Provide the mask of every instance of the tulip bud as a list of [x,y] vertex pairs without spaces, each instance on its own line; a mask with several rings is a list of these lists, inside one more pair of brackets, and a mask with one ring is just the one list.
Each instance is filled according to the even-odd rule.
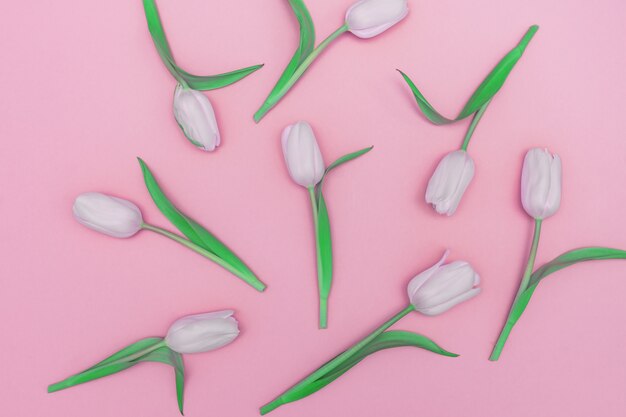
[[211,351],[226,345],[233,341],[239,335],[238,322],[233,316],[233,310],[224,310],[215,312],[186,316],[175,321],[171,326],[165,338],[167,346],[173,350],[180,353],[197,353]]
[[441,160],[436,169],[428,184],[425,197],[426,202],[432,205],[438,214],[444,214],[451,216],[456,210],[465,191],[469,185],[474,175],[474,163],[472,159],[466,151],[458,150],[448,154]]
[[371,38],[383,32],[403,19],[408,13],[407,0],[360,0],[351,6],[348,10],[346,14],[345,20],[350,32],[360,38]]
[[213,108],[208,98],[202,93],[198,91],[184,87],[179,84],[176,87],[174,97],[174,115],[177,122],[183,131],[188,140],[194,145],[206,151],[213,151],[216,147],[220,145],[220,136]]
[[530,216],[536,219],[543,219],[552,216],[558,209],[560,205],[562,172],[561,161],[558,155],[551,155],[547,149],[534,148],[528,151],[524,160],[521,183],[521,198],[524,209]]
[[430,268],[414,277],[408,285],[408,295],[411,303],[418,312],[430,316],[441,314],[454,306],[475,296],[480,292],[478,275],[468,263],[463,261],[456,261],[442,266],[448,255],[447,249],[440,261]]
[[324,162],[321,153],[311,126],[307,122],[301,121],[294,124],[287,126],[283,131],[281,140],[285,159],[289,173],[293,180],[300,185],[307,188],[315,185],[322,179],[325,169]]
[[113,237],[122,238],[127,238],[132,236],[140,230],[143,222],[141,213],[138,207],[130,201],[94,192],[80,194],[76,199],[73,206],[73,214],[76,220],[83,225],[91,229]]

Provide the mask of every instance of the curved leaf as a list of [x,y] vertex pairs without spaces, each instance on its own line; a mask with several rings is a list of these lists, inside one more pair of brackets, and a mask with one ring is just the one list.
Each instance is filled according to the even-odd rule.
[[171,366],[175,369],[175,374],[177,394],[177,399],[180,412],[183,413],[184,369],[182,357],[179,353],[173,351],[164,344],[163,338],[157,337],[152,337],[140,340],[124,348],[102,361],[80,373],[71,376],[62,381],[52,384],[48,388],[48,392],[54,392],[97,379],[114,374],[131,367],[141,362],[160,362]]
[[569,251],[562,254],[556,258],[537,269],[531,276],[530,281],[530,285],[536,285],[544,278],[553,273],[559,270],[577,263],[582,262],[597,260],[622,259],[626,259],[626,251],[618,249],[601,247],[587,247],[585,248],[580,248]]
[[166,346],[162,347],[149,353],[140,359],[138,361],[147,361],[163,363],[174,367],[177,398],[178,407],[181,414],[183,414],[184,396],[184,366],[182,356],[181,354],[172,350]]
[[289,81],[292,76],[303,61],[310,55],[314,48],[315,44],[315,31],[313,22],[309,12],[305,4],[302,0],[288,0],[297,19],[299,24],[300,37],[298,47],[279,79],[268,95],[264,103],[254,116],[255,121],[259,121],[272,106],[269,102]]
[[216,89],[224,87],[234,83],[263,67],[263,64],[261,64],[252,66],[221,74],[210,76],[199,76],[188,73],[177,66],[176,67],[178,71],[185,80],[190,88],[197,90],[202,90],[204,91]]
[[248,67],[230,72],[209,76],[200,76],[188,73],[177,65],[174,58],[164,30],[156,4],[154,0],[143,0],[144,9],[147,22],[150,33],[158,53],[166,67],[177,80],[181,84],[197,90],[211,90],[227,86],[236,82],[262,67],[262,64]]
[[366,148],[350,153],[341,157],[332,163],[327,167],[325,171],[325,175],[333,169],[347,162],[357,158],[367,153],[373,149],[373,146],[371,146]]
[[446,351],[429,338],[412,332],[404,331],[386,331],[378,336],[353,355],[339,366],[335,368],[315,381],[285,394],[281,397],[286,403],[296,401],[312,394],[323,388],[338,378],[368,356],[383,349],[388,349],[398,347],[410,346],[425,349],[438,354],[451,357],[455,357],[459,355]]
[[330,171],[345,163],[355,159],[367,153],[373,149],[373,146],[359,150],[345,155],[339,158],[329,165],[326,169],[320,181],[316,186],[318,199],[319,201],[322,191],[323,181]]
[[172,224],[192,242],[211,252],[233,267],[238,273],[237,275],[258,290],[262,291],[266,287],[239,257],[216,237],[203,227],[192,219],[187,216],[172,204],[162,191],[152,173],[148,167],[142,159],[138,158],[143,174],[146,186],[155,204],[163,214]]
[[582,262],[598,260],[626,259],[626,251],[618,249],[599,247],[587,247],[572,250],[564,253],[539,268],[531,275],[528,288],[521,293],[511,312],[509,320],[512,326],[519,320],[530,300],[539,283],[549,275],[562,269],[576,264]]
[[452,119],[447,118],[439,113],[426,99],[409,77],[403,71],[398,70],[411,89],[417,102],[418,106],[424,115],[433,123],[438,125],[449,124],[463,119],[473,114],[492,99],[494,95],[498,92],[514,67],[523,54],[526,48],[538,29],[538,25],[533,25],[528,30],[517,46],[510,51],[493,69],[482,82],[472,95],[456,118]]

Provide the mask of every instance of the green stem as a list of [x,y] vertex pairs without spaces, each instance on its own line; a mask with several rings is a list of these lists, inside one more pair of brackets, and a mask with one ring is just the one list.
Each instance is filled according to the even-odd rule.
[[534,233],[529,255],[528,260],[520,286],[511,307],[509,314],[489,359],[491,361],[497,361],[499,358],[510,333],[516,322],[512,316],[512,314],[521,295],[528,287],[529,281],[533,271],[538,247],[542,223],[542,219],[535,219]]
[[333,41],[338,37],[349,30],[349,29],[346,23],[332,33],[315,48],[302,62],[296,69],[293,74],[280,90],[276,91],[276,93],[268,97],[261,107],[254,115],[254,120],[257,122],[261,120],[282,98],[304,73],[320,53]]
[[317,269],[317,273],[319,297],[319,328],[323,329],[327,328],[327,322],[328,308],[327,304],[328,298],[328,294],[322,294],[323,280],[323,269],[321,255],[321,250],[319,234],[318,202],[315,191],[315,187],[311,185],[308,189],[311,202],[313,220],[314,226],[316,247]]
[[328,362],[272,401],[263,406],[260,410],[261,414],[264,415],[281,406],[292,401],[287,397],[291,392],[295,391],[308,384],[315,381],[324,375],[340,366],[354,354],[361,349],[386,330],[405,316],[414,310],[413,305],[409,305],[380,326],[366,337]]
[[489,99],[485,104],[481,106],[477,112],[475,113],[473,118],[466,133],[464,140],[460,149],[466,151],[473,134],[478,124],[492,99]]
[[241,279],[259,291],[263,291],[266,287],[264,283],[257,279],[244,275],[237,269],[221,258],[213,253],[181,236],[156,226],[145,223],[142,224],[142,229],[149,230],[166,237],[177,242],[216,263]]
[[59,391],[67,388],[91,381],[95,379],[110,375],[110,373],[105,373],[98,375],[92,375],[99,373],[100,369],[110,367],[117,364],[132,362],[166,345],[165,339],[162,341],[133,354],[105,364],[101,366],[95,366],[78,374],[73,375],[59,382],[49,385],[47,389],[48,393]]

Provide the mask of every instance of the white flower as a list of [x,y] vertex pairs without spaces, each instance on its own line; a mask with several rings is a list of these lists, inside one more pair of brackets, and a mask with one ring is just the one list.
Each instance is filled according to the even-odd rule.
[[428,184],[425,196],[426,202],[432,205],[435,210],[440,214],[444,214],[451,216],[456,210],[465,191],[469,185],[474,175],[474,163],[472,159],[466,151],[458,150],[446,155],[440,162],[437,167]]
[[346,13],[345,20],[350,32],[360,38],[371,38],[383,32],[394,25],[407,16],[408,12],[407,0],[360,0],[351,6]]
[[524,161],[521,182],[521,198],[524,209],[530,216],[536,219],[543,219],[551,216],[560,208],[562,173],[561,161],[558,155],[553,155],[546,149],[534,148],[527,152]]
[[456,261],[442,266],[449,252],[446,251],[440,261],[430,268],[414,277],[408,285],[408,295],[411,303],[418,312],[430,316],[441,314],[454,306],[475,296],[480,292],[479,283],[479,277],[468,262]]
[[119,238],[127,238],[132,236],[140,230],[143,222],[141,213],[138,207],[130,201],[94,192],[80,194],[76,199],[73,206],[73,215],[78,222],[89,228],[107,235]]
[[304,187],[310,187],[316,185],[321,179],[325,170],[324,162],[321,153],[311,126],[307,122],[301,121],[285,127],[281,138],[283,151],[288,170],[290,175],[295,182]]
[[174,115],[177,122],[190,142],[196,146],[206,151],[213,151],[216,147],[220,145],[220,136],[213,108],[207,96],[200,92],[192,89],[186,88],[179,84],[176,87],[174,97]]
[[239,335],[238,322],[233,316],[233,310],[224,310],[215,312],[186,316],[175,321],[171,326],[165,338],[167,346],[173,350],[180,353],[195,353],[204,352],[217,349],[230,343]]

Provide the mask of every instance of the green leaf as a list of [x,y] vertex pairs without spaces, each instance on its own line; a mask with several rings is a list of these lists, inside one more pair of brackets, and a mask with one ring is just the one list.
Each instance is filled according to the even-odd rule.
[[182,356],[181,354],[172,350],[166,346],[162,347],[149,353],[138,361],[148,361],[164,363],[173,367],[175,372],[175,378],[177,398],[178,407],[181,414],[183,414],[184,396],[184,366]]
[[456,118],[452,119],[447,118],[442,115],[430,104],[412,81],[406,74],[398,70],[411,89],[417,102],[418,106],[425,116],[433,123],[438,125],[454,123],[467,117],[475,113],[484,105],[492,99],[494,95],[498,92],[514,67],[523,54],[526,48],[538,29],[538,25],[533,25],[528,30],[517,46],[510,51],[493,69],[482,82],[472,95]]
[[319,287],[320,297],[327,299],[329,295],[332,283],[333,258],[332,255],[332,245],[330,225],[328,211],[323,194],[320,193],[318,202],[319,206],[318,213],[318,227],[317,231],[320,250],[320,258],[322,270],[321,281]]
[[524,311],[539,283],[549,275],[562,269],[576,264],[582,262],[598,260],[626,259],[626,251],[618,249],[599,247],[586,247],[569,251],[562,254],[539,268],[531,275],[528,288],[522,293],[512,310],[509,320],[513,326],[519,319]]
[[329,173],[333,169],[347,162],[357,158],[367,153],[373,149],[373,146],[371,146],[348,154],[341,157],[332,163],[327,167],[325,171],[325,175]]
[[131,357],[136,356],[157,345],[163,341],[163,338],[159,337],[148,337],[140,340],[124,348],[91,367],[86,370],[90,370],[121,361],[127,361]]
[[238,273],[236,275],[261,292],[266,286],[261,282],[244,262],[216,237],[203,227],[176,208],[162,191],[152,173],[148,167],[142,159],[138,158],[143,174],[146,186],[152,198],[156,205],[166,218],[192,242],[211,252],[233,267]]
[[275,103],[270,104],[276,97],[278,92],[287,84],[292,76],[303,61],[310,55],[314,48],[315,44],[315,31],[313,22],[309,12],[305,4],[302,0],[288,0],[299,23],[300,33],[299,45],[281,76],[269,94],[266,100],[259,111],[254,115],[254,119],[258,122],[264,115]]
[[322,189],[323,183],[326,177],[330,171],[345,163],[355,159],[367,153],[373,149],[373,146],[359,150],[345,155],[339,158],[329,165],[326,169],[320,181],[316,186],[316,194],[319,202]]
[[166,67],[177,80],[181,84],[197,90],[211,90],[227,86],[236,82],[262,67],[263,65],[257,65],[221,74],[209,76],[200,76],[188,73],[177,65],[174,58],[164,30],[156,4],[154,0],[143,0],[145,14],[149,30],[158,53]]
[[204,91],[216,89],[227,86],[236,82],[263,67],[263,64],[259,64],[230,72],[211,76],[199,76],[191,74],[177,67],[176,68],[185,80],[190,88],[197,90],[204,90]]
[[599,247],[586,247],[569,251],[561,255],[537,269],[531,276],[530,281],[530,285],[536,285],[543,279],[549,275],[559,270],[577,263],[596,260],[626,259],[626,251],[618,249]]
[[281,397],[285,403],[296,401],[312,394],[323,388],[338,378],[364,359],[366,357],[381,350],[399,347],[410,346],[425,349],[438,354],[451,357],[455,357],[459,355],[446,351],[430,339],[422,335],[406,331],[386,331],[378,336],[369,343],[355,353],[339,366],[335,368],[315,381],[292,391],[288,392]]
[[184,367],[182,360],[182,356],[165,345],[163,338],[157,337],[152,337],[143,339],[126,347],[93,366],[82,372],[69,377],[62,381],[49,385],[48,390],[49,393],[68,388],[113,374],[129,368],[141,362],[158,362],[173,366],[175,373],[178,405],[182,415],[183,411]]

